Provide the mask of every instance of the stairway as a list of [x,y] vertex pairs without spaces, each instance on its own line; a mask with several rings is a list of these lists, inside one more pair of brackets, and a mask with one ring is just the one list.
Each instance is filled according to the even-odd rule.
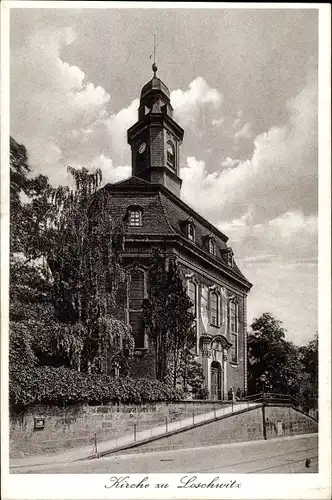
[[98,444],[97,449],[89,458],[95,458],[98,456],[105,456],[123,450],[156,440],[156,439],[174,434],[211,422],[233,415],[254,409],[261,406],[261,402],[235,402],[221,408],[205,413],[197,415],[193,414],[192,416],[148,429],[145,429],[141,431],[137,430],[134,434],[126,435],[113,440],[105,441]]

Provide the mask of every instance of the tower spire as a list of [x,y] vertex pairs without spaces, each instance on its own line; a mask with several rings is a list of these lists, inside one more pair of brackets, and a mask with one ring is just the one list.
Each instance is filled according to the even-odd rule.
[[154,35],[154,43],[153,50],[149,57],[153,62],[152,68],[155,75],[141,89],[138,113],[138,121],[128,129],[127,136],[132,152],[132,175],[151,183],[162,185],[179,197],[182,181],[179,175],[180,171],[180,146],[183,139],[184,131],[173,118],[173,108],[170,101],[170,91],[162,80],[156,76],[157,69],[156,60],[156,51],[158,44]]
[[154,33],[154,38],[153,51],[150,56],[149,58],[151,59],[153,55],[153,60],[152,69],[154,73],[154,77],[156,77],[156,73],[158,69],[156,62],[156,50],[160,43],[156,44],[156,36]]

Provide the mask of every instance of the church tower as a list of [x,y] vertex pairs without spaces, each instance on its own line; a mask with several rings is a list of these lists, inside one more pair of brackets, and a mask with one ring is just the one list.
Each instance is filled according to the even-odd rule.
[[144,85],[141,91],[138,113],[138,120],[128,131],[127,135],[132,154],[132,175],[138,177],[154,184],[159,184],[165,186],[179,198],[182,181],[179,175],[180,146],[183,140],[184,130],[173,120],[173,109],[170,100],[170,93],[168,87],[156,76],[157,68],[155,62],[152,67],[154,74],[152,79]]

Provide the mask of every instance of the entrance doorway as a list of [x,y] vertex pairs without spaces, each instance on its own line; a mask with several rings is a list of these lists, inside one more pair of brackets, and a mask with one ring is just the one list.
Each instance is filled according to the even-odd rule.
[[211,364],[211,399],[214,400],[220,400],[221,398],[221,366],[219,362],[215,361],[214,360]]

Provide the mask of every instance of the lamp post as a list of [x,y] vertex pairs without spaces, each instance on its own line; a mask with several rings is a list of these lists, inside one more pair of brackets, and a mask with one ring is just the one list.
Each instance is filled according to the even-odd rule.
[[267,439],[266,430],[266,425],[265,406],[265,389],[266,375],[263,373],[260,378],[260,379],[262,383],[262,411],[263,429],[263,435],[265,441]]

